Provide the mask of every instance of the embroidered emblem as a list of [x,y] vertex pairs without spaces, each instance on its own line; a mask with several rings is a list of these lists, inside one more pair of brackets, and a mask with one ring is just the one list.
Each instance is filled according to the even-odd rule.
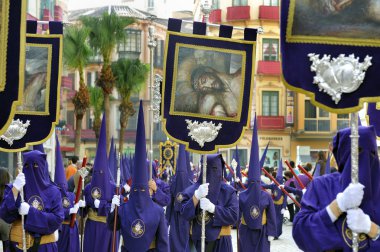
[[[205,224],[207,225],[211,220],[211,214],[206,211],[205,218]],[[202,211],[199,211],[201,212],[197,215],[196,220],[199,225],[202,225]]]
[[[342,236],[346,244],[351,248],[352,248],[352,231],[348,228],[347,223],[347,217],[344,218],[342,225]],[[360,233],[359,236],[359,250],[366,248],[368,245],[368,238],[366,234],[362,233]]]
[[42,198],[36,195],[34,195],[29,198],[28,203],[30,205],[34,208],[40,211],[44,210],[44,206]]
[[176,201],[179,203],[181,203],[183,201],[183,197],[182,193],[178,193],[176,197]]
[[254,205],[252,206],[251,206],[250,210],[250,214],[251,218],[255,220],[256,219],[260,216],[260,208],[259,210],[258,206]]
[[131,229],[131,234],[133,238],[140,238],[145,232],[145,226],[144,222],[140,219],[136,219],[136,220],[132,222]]
[[69,199],[67,197],[63,197],[62,199],[62,203],[63,207],[68,208],[69,208],[71,204],[70,203]]
[[94,200],[95,199],[100,199],[101,197],[101,189],[97,187],[93,187],[95,188],[92,188],[91,194]]
[[275,198],[278,196],[278,191],[276,190],[274,190],[273,194]]

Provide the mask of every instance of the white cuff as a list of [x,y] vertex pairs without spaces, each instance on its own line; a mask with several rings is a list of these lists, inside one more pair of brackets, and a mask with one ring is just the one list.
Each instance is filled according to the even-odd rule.
[[329,205],[326,207],[326,210],[330,218],[333,223],[337,220],[337,218],[332,211]]

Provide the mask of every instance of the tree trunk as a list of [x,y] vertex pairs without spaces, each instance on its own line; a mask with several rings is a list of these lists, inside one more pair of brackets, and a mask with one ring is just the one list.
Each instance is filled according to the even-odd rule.
[[106,114],[105,118],[106,122],[106,145],[107,155],[109,154],[110,146],[110,98],[108,93],[104,93],[104,109]]
[[126,130],[126,125],[128,125],[128,120],[127,118],[125,122],[120,124],[120,128],[119,141],[119,151],[122,155],[123,151],[124,136],[125,128]]
[[101,123],[101,119],[100,117],[96,117],[94,120],[93,127],[94,132],[95,130],[96,143],[98,143],[99,139],[100,131]]
[[79,157],[80,156],[81,132],[82,127],[83,114],[77,114],[76,117],[75,134],[75,149],[74,151],[75,155]]

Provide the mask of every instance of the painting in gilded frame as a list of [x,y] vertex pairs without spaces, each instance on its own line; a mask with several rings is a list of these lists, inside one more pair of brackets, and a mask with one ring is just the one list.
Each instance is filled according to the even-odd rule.
[[380,24],[380,0],[290,0],[287,33],[287,42],[302,42],[332,44],[366,45],[371,46],[380,46],[380,31],[378,28]]
[[225,50],[218,48],[194,46],[177,43],[175,58],[177,68],[174,72],[174,84],[172,97],[174,97],[170,112],[173,115],[195,115],[202,118],[221,118],[225,120],[239,121],[241,114],[241,106],[243,97],[245,62],[245,53],[241,51]]

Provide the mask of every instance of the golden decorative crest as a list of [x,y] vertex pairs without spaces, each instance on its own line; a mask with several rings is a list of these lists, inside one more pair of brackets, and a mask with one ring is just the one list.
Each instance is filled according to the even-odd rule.
[[259,210],[258,206],[254,205],[252,205],[250,209],[250,215],[252,219],[257,219],[260,215],[260,208]]
[[30,205],[34,208],[40,211],[44,210],[44,206],[42,198],[36,195],[34,195],[29,198],[28,203]]
[[145,226],[144,222],[140,219],[136,219],[136,220],[132,222],[131,229],[131,234],[133,238],[140,238],[145,232]]
[[97,187],[94,187],[91,192],[92,198],[95,199],[100,199],[101,197],[101,189]]

